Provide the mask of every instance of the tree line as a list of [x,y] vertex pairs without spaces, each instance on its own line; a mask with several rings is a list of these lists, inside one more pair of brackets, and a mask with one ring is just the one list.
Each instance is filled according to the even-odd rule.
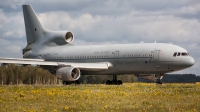
[[14,64],[10,64],[5,66],[0,66],[0,77],[1,85],[7,84],[5,85],[12,84],[10,85],[19,84],[57,84],[61,81],[58,79],[53,75],[46,70],[44,70],[36,66],[25,66],[27,67],[12,65]]
[[[0,66],[0,84],[2,85],[6,85],[25,84],[44,84],[42,85],[51,84],[62,84],[62,80],[58,79],[55,75],[52,74],[48,71],[38,67],[39,66],[25,66],[27,67],[17,65],[9,64],[8,65],[4,65]],[[81,82],[79,83],[85,84],[89,83],[90,84],[103,84],[108,80],[112,80],[112,76],[108,75],[93,75],[95,76],[87,75],[82,75],[79,80]],[[118,80],[122,80],[124,82],[132,82],[137,81],[137,77],[136,77],[132,75],[123,75],[119,76],[118,75]]]
[[[9,64],[7,65],[0,66],[0,85],[7,85],[26,84],[41,84],[45,85],[54,84],[62,84],[62,80],[58,79],[55,75],[52,74],[48,71],[41,68],[37,66],[25,66],[27,67],[17,65]],[[175,83],[173,82],[180,83],[191,83],[200,82],[200,76],[196,76],[195,74],[167,74],[163,77],[162,82],[165,83]],[[79,78],[80,83],[85,84],[105,84],[107,80],[112,80],[113,76],[111,75],[81,75],[80,80]],[[122,80],[124,82],[151,82],[155,83],[153,81],[145,80],[139,77],[139,78],[133,75],[118,75],[118,80]]]

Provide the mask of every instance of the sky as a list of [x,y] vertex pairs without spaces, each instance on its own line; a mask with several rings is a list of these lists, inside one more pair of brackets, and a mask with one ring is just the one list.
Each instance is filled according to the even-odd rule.
[[98,44],[115,44],[138,43],[154,43],[155,41],[158,43],[171,43],[185,48],[195,60],[195,65],[190,68],[175,73],[200,75],[199,71],[200,65],[200,27],[200,0],[183,0],[179,1],[175,0],[108,0],[57,0],[44,0],[40,1],[32,0],[0,0],[0,57],[13,58],[22,58],[22,49],[27,45],[26,38],[22,7],[23,4],[31,4],[42,24],[46,29],[58,31],[60,30],[65,31],[71,31],[74,35],[75,39],[72,43],[77,45]]

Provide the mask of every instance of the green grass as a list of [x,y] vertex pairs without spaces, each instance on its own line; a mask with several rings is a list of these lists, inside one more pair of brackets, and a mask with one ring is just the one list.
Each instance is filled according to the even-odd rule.
[[184,111],[195,112],[200,110],[200,84],[166,84],[160,85],[145,83],[126,83],[122,85],[112,85],[110,86],[101,84],[95,85],[88,85],[90,84],[76,86],[74,85],[63,86],[57,85],[46,86],[42,85],[38,86],[34,85],[5,86],[0,86],[0,111],[29,111],[46,111],[50,112],[61,111],[91,111],[89,112],[108,111],[114,112],[118,111],[129,112],[139,111],[144,112],[144,111],[151,112],[161,112]]

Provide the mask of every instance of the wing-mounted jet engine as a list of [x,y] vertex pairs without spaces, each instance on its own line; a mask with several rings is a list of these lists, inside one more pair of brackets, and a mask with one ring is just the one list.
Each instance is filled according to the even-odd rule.
[[80,77],[80,75],[81,73],[79,68],[71,67],[63,67],[56,70],[56,76],[60,79],[64,81],[75,81],[79,79]]

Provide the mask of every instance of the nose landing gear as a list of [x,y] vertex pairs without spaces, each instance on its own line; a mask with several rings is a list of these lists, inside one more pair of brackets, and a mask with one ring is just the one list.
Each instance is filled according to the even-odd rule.
[[161,80],[164,74],[156,74],[155,76],[156,80],[156,84],[162,84]]
[[160,79],[156,79],[156,84],[162,84],[161,80]]

